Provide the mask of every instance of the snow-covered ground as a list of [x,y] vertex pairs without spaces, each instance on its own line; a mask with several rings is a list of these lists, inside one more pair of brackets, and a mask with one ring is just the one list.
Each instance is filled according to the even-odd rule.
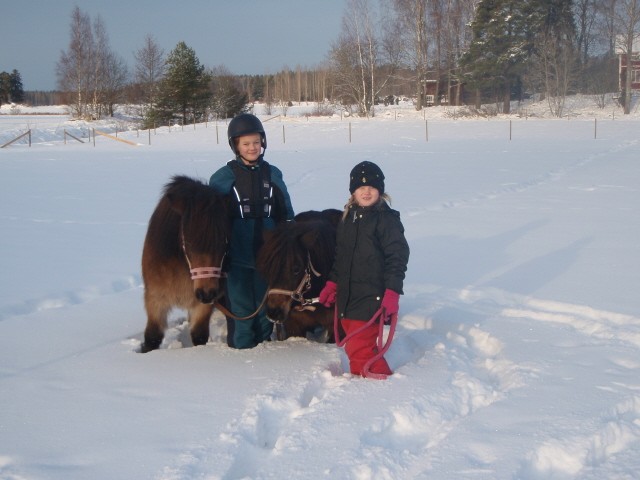
[[[567,119],[544,118],[544,106],[528,105],[526,116],[454,119],[449,108],[432,108],[423,113],[401,106],[381,110],[374,119],[303,117],[298,106],[265,123],[269,142],[266,158],[282,168],[296,211],[343,206],[348,195],[348,172],[359,160],[372,160],[382,166],[394,208],[400,210],[412,251],[396,336],[387,357],[396,373],[384,382],[345,375],[345,357],[338,347],[298,339],[267,343],[246,352],[227,348],[223,317],[214,313],[210,343],[198,348],[190,347],[183,312],[175,312],[163,349],[145,355],[137,353],[145,323],[139,263],[146,224],[164,185],[174,173],[205,179],[230,157],[224,122],[180,128],[122,132],[123,123],[101,122],[98,128],[138,144],[134,146],[98,136],[95,146],[81,136],[94,127],[56,115],[0,115],[0,146],[27,128],[34,129],[31,148],[22,140],[0,150],[0,479],[73,479],[447,479],[636,479],[640,470],[640,226],[640,113],[625,117],[612,106],[600,111],[590,100],[577,99]],[[86,141],[64,140],[64,129]]]

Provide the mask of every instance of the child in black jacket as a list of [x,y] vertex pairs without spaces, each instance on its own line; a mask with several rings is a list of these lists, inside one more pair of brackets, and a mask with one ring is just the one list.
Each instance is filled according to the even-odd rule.
[[[385,317],[397,315],[399,308],[399,297],[403,292],[402,288],[409,257],[409,247],[404,235],[404,230],[399,213],[388,206],[389,196],[385,194],[383,173],[376,164],[366,161],[356,165],[351,172],[349,189],[351,194],[337,231],[336,258],[328,280],[320,294],[319,301],[327,307],[337,302],[337,315],[347,336],[345,350],[350,362],[350,372],[355,375],[364,375],[363,366],[378,353],[377,344],[379,325],[373,323],[367,327],[362,327],[381,309]],[[380,357],[367,370],[383,377],[392,373],[384,357]]]

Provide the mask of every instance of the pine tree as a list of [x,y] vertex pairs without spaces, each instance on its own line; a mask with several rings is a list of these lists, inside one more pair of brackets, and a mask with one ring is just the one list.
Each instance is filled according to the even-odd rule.
[[24,102],[24,91],[21,76],[19,72],[15,68],[10,75],[9,82],[9,95],[13,103],[20,103]]
[[10,74],[4,71],[0,73],[0,105],[9,103],[10,99]]
[[518,0],[480,0],[476,10],[476,15],[471,25],[473,38],[468,50],[463,56],[461,62],[469,85],[479,90],[489,91],[503,99],[503,113],[509,113],[512,88],[521,84],[521,77],[532,49],[531,32],[529,28],[526,8],[529,2],[522,2]]
[[165,75],[161,83],[158,101],[158,118],[162,121],[169,121],[175,116],[179,116],[184,124],[197,121],[201,121],[205,118],[211,98],[211,92],[209,88],[210,77],[200,63],[193,49],[187,46],[185,42],[179,42],[175,48],[167,57]]

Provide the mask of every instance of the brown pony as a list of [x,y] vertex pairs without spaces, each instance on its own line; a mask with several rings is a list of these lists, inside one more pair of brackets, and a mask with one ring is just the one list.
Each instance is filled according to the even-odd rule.
[[144,283],[144,301],[148,318],[141,349],[143,353],[159,348],[167,326],[167,315],[174,306],[188,310],[191,338],[194,345],[205,345],[209,337],[209,322],[213,309],[213,303],[223,294],[220,282],[222,264],[226,250],[229,230],[226,200],[207,185],[185,176],[175,176],[164,188],[162,196],[149,222],[142,255],[142,275]]
[[265,241],[258,254],[256,265],[268,285],[268,294],[266,302],[267,317],[276,324],[277,338],[282,340],[292,336],[306,336],[313,333],[319,327],[324,327],[327,331],[329,341],[333,341],[333,308],[326,308],[316,303],[312,305],[308,304],[312,298],[317,297],[327,279],[335,257],[336,237],[336,228],[342,213],[338,210],[329,209],[321,212],[315,211],[302,212],[296,216],[294,222],[281,224],[274,230],[266,234]]

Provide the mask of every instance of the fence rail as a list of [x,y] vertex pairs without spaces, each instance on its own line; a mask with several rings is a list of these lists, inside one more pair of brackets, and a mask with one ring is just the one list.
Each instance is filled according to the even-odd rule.
[[84,143],[84,141],[79,138],[75,136],[70,133],[69,134],[65,128],[64,133],[64,142],[66,145],[66,137],[68,136],[72,138],[80,143]]
[[29,146],[31,146],[31,129],[28,130],[28,131],[18,136],[6,143],[1,146],[0,147],[0,148],[4,148],[19,140],[28,135],[29,139]]
[[123,139],[116,136],[111,135],[105,132],[103,132],[99,130],[93,129],[94,134],[93,139],[94,137],[94,145],[95,147],[95,142],[96,134],[117,141],[134,146],[138,145],[134,142]]

